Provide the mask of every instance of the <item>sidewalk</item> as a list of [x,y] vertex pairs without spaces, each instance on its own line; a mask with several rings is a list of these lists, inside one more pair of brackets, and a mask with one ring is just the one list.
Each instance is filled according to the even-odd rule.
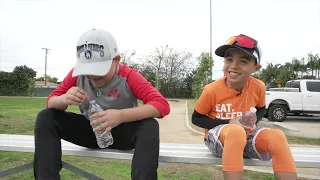
[[[177,143],[194,144],[198,144],[203,143],[203,135],[202,135],[193,131],[196,131],[187,127],[186,116],[186,105],[184,100],[178,101],[180,102],[169,101],[171,108],[171,113],[166,117],[162,119],[158,119],[160,127],[160,142],[165,143]],[[301,177],[313,179],[318,179],[314,177],[319,177],[320,180],[320,169],[310,168],[296,168],[300,178]],[[273,173],[272,168],[273,167],[249,166],[244,169],[255,171],[269,173]]]
[[183,101],[179,102],[169,101],[169,103],[171,107],[171,111],[169,115],[162,119],[158,119],[159,124],[160,128],[160,142],[167,143],[179,143],[194,144],[198,144],[203,143],[203,136],[188,129],[186,125],[186,109],[185,102]]

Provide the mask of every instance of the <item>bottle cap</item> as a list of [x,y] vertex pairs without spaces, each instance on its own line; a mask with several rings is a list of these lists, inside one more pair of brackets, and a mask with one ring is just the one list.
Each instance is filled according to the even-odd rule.
[[250,110],[250,112],[255,113],[256,113],[257,109],[255,107],[251,107]]
[[91,104],[97,102],[95,100],[91,100],[90,102]]

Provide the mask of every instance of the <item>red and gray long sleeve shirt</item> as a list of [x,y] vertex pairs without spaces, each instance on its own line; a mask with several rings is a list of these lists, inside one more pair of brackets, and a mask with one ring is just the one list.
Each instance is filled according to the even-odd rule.
[[[162,118],[169,114],[170,110],[170,107],[167,100],[153,87],[151,83],[146,80],[138,71],[127,66],[120,64],[113,78],[108,84],[101,88],[95,88],[87,78],[83,76],[72,77],[73,68],[71,70],[61,83],[48,97],[46,101],[46,105],[48,108],[48,102],[51,97],[55,96],[59,96],[65,94],[71,87],[76,86],[85,90],[88,94],[90,100],[95,100],[99,104],[105,109],[119,109],[132,108],[138,106],[137,100],[142,100],[144,104],[149,104],[154,106],[160,113]],[[79,107],[81,114],[87,116],[88,112],[89,105],[89,101],[87,99],[84,103],[80,104]]]

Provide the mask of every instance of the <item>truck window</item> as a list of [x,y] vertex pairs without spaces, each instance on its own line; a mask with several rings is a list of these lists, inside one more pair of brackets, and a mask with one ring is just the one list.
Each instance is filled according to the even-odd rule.
[[286,83],[285,87],[292,88],[298,88],[299,90],[299,92],[301,92],[300,85],[300,81],[290,81]]
[[307,82],[309,81],[306,82],[307,89],[308,91],[315,92],[320,92],[320,82],[315,82],[311,81]]

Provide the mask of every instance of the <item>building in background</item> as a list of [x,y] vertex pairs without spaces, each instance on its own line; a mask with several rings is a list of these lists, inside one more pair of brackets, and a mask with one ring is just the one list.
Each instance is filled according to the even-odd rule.
[[45,81],[35,81],[35,88],[34,97],[46,97],[55,89],[60,85],[56,83],[47,82],[45,86]]

